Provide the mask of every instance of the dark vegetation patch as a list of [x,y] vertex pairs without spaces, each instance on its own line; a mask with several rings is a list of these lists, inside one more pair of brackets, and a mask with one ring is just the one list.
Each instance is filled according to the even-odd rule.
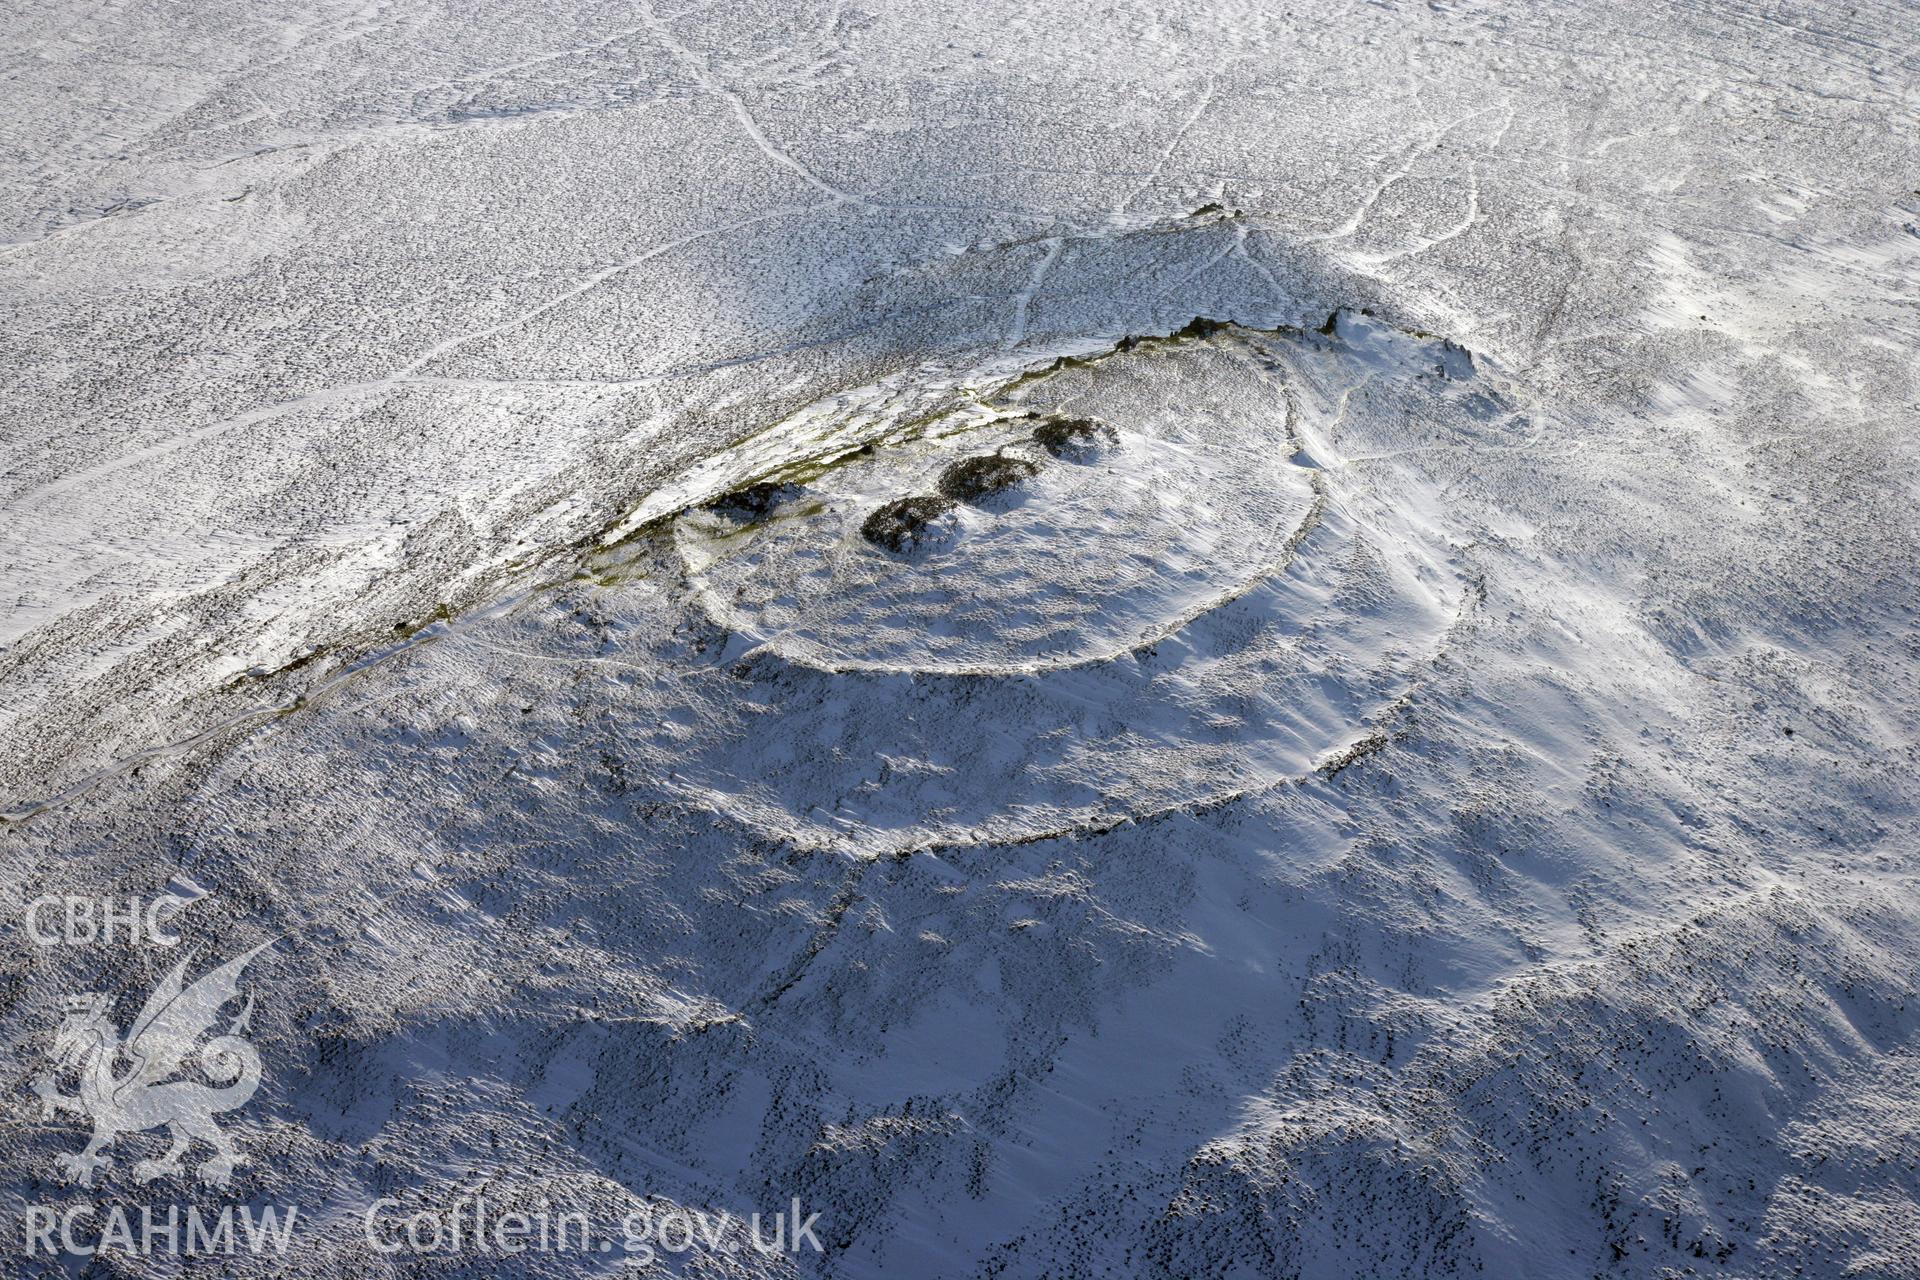
[[[1201,316],[1196,316],[1185,325],[1164,337],[1152,335],[1131,335],[1121,338],[1112,349],[1115,354],[1128,352],[1138,349],[1149,349],[1170,343],[1174,344],[1208,338],[1233,328],[1231,323]],[[1093,364],[1103,357],[1096,356],[1082,360],[1082,364]]]
[[862,524],[861,533],[869,542],[885,550],[898,554],[912,551],[930,536],[929,525],[954,507],[951,499],[942,496],[918,495],[892,501],[876,509]]
[[772,481],[760,481],[728,492],[706,505],[709,511],[740,523],[747,523],[764,518],[779,506],[799,495],[803,490],[797,485]]
[[1230,323],[1207,317],[1196,316],[1184,326],[1170,335],[1170,340],[1176,342],[1206,338],[1227,331],[1232,327]]
[[1074,462],[1089,462],[1106,449],[1117,443],[1118,437],[1114,429],[1105,423],[1090,418],[1049,418],[1036,427],[1032,434],[1032,440],[1054,458]]
[[1021,459],[995,454],[964,459],[949,466],[941,473],[936,486],[941,494],[952,500],[973,503],[1002,492],[1019,484],[1037,474],[1038,468],[1034,463]]

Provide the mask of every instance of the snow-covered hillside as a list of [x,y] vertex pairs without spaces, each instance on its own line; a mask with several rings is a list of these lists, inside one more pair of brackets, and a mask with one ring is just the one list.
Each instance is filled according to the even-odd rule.
[[[6,391],[0,398],[0,879],[5,881],[0,1225],[21,1275],[634,1275],[630,1249],[382,1248],[404,1216],[476,1200],[620,1223],[635,1212],[728,1215],[727,1229],[654,1253],[652,1274],[838,1276],[1920,1276],[1920,479],[1920,12],[1904,5],[1120,4],[50,4],[13,0],[0,169]],[[71,1158],[125,1092],[88,1093],[87,1062],[139,1073],[143,1001],[262,945],[212,1027],[258,1050],[259,1092],[218,1118],[243,1160],[224,1186],[166,1167],[164,1129],[118,1135],[86,1182]],[[184,1206],[299,1209],[286,1251],[34,1249],[36,1215]],[[48,935],[37,901],[172,896],[179,947]],[[737,1220],[798,1206],[821,1249],[745,1246]],[[88,1050],[88,1015],[129,1052]]]

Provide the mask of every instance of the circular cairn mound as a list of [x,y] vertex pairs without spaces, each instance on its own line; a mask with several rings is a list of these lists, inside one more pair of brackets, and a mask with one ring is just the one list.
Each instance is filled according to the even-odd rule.
[[[1270,378],[1254,365],[1213,343],[1195,342],[1167,350],[1118,352],[1078,379],[1073,413],[1019,405],[983,421],[977,406],[935,415],[915,434],[851,453],[807,476],[807,502],[787,503],[741,538],[739,523],[711,510],[690,512],[675,524],[678,543],[718,622],[795,660],[825,667],[958,672],[1040,669],[1102,660],[1152,642],[1272,571],[1316,506],[1315,472],[1294,463],[1284,407]],[[1046,378],[1022,388],[1025,397],[1045,392]]]

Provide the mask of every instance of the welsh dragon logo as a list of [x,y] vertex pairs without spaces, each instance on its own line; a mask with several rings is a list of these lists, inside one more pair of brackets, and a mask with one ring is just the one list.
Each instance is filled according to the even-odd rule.
[[[251,995],[223,1033],[199,1042],[211,1029],[221,1008],[239,997],[239,975],[268,942],[233,959],[184,987],[185,959],[166,974],[122,1039],[110,1019],[108,996],[92,992],[68,996],[52,1052],[60,1071],[41,1075],[33,1084],[47,1119],[64,1110],[92,1118],[95,1128],[83,1152],[55,1157],[60,1170],[83,1186],[91,1186],[95,1170],[112,1162],[104,1152],[119,1135],[167,1127],[173,1143],[163,1157],[137,1161],[132,1174],[142,1184],[180,1171],[195,1138],[213,1147],[215,1155],[193,1168],[196,1177],[213,1186],[224,1186],[242,1159],[231,1140],[214,1122],[213,1115],[243,1106],[257,1090],[261,1074],[259,1054],[240,1034],[247,1030],[252,1006]],[[173,1078],[198,1044],[198,1065],[212,1083]],[[59,1093],[58,1076],[78,1069],[78,1094]]]

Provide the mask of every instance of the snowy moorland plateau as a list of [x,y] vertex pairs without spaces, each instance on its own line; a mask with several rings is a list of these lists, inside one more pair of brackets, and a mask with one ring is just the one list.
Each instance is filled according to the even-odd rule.
[[[0,873],[8,916],[0,984],[0,1235],[6,1276],[1920,1277],[1920,7],[1877,3],[1202,2],[275,3],[9,0],[0,200]],[[578,1239],[500,1226],[513,1213],[587,1222]]]

